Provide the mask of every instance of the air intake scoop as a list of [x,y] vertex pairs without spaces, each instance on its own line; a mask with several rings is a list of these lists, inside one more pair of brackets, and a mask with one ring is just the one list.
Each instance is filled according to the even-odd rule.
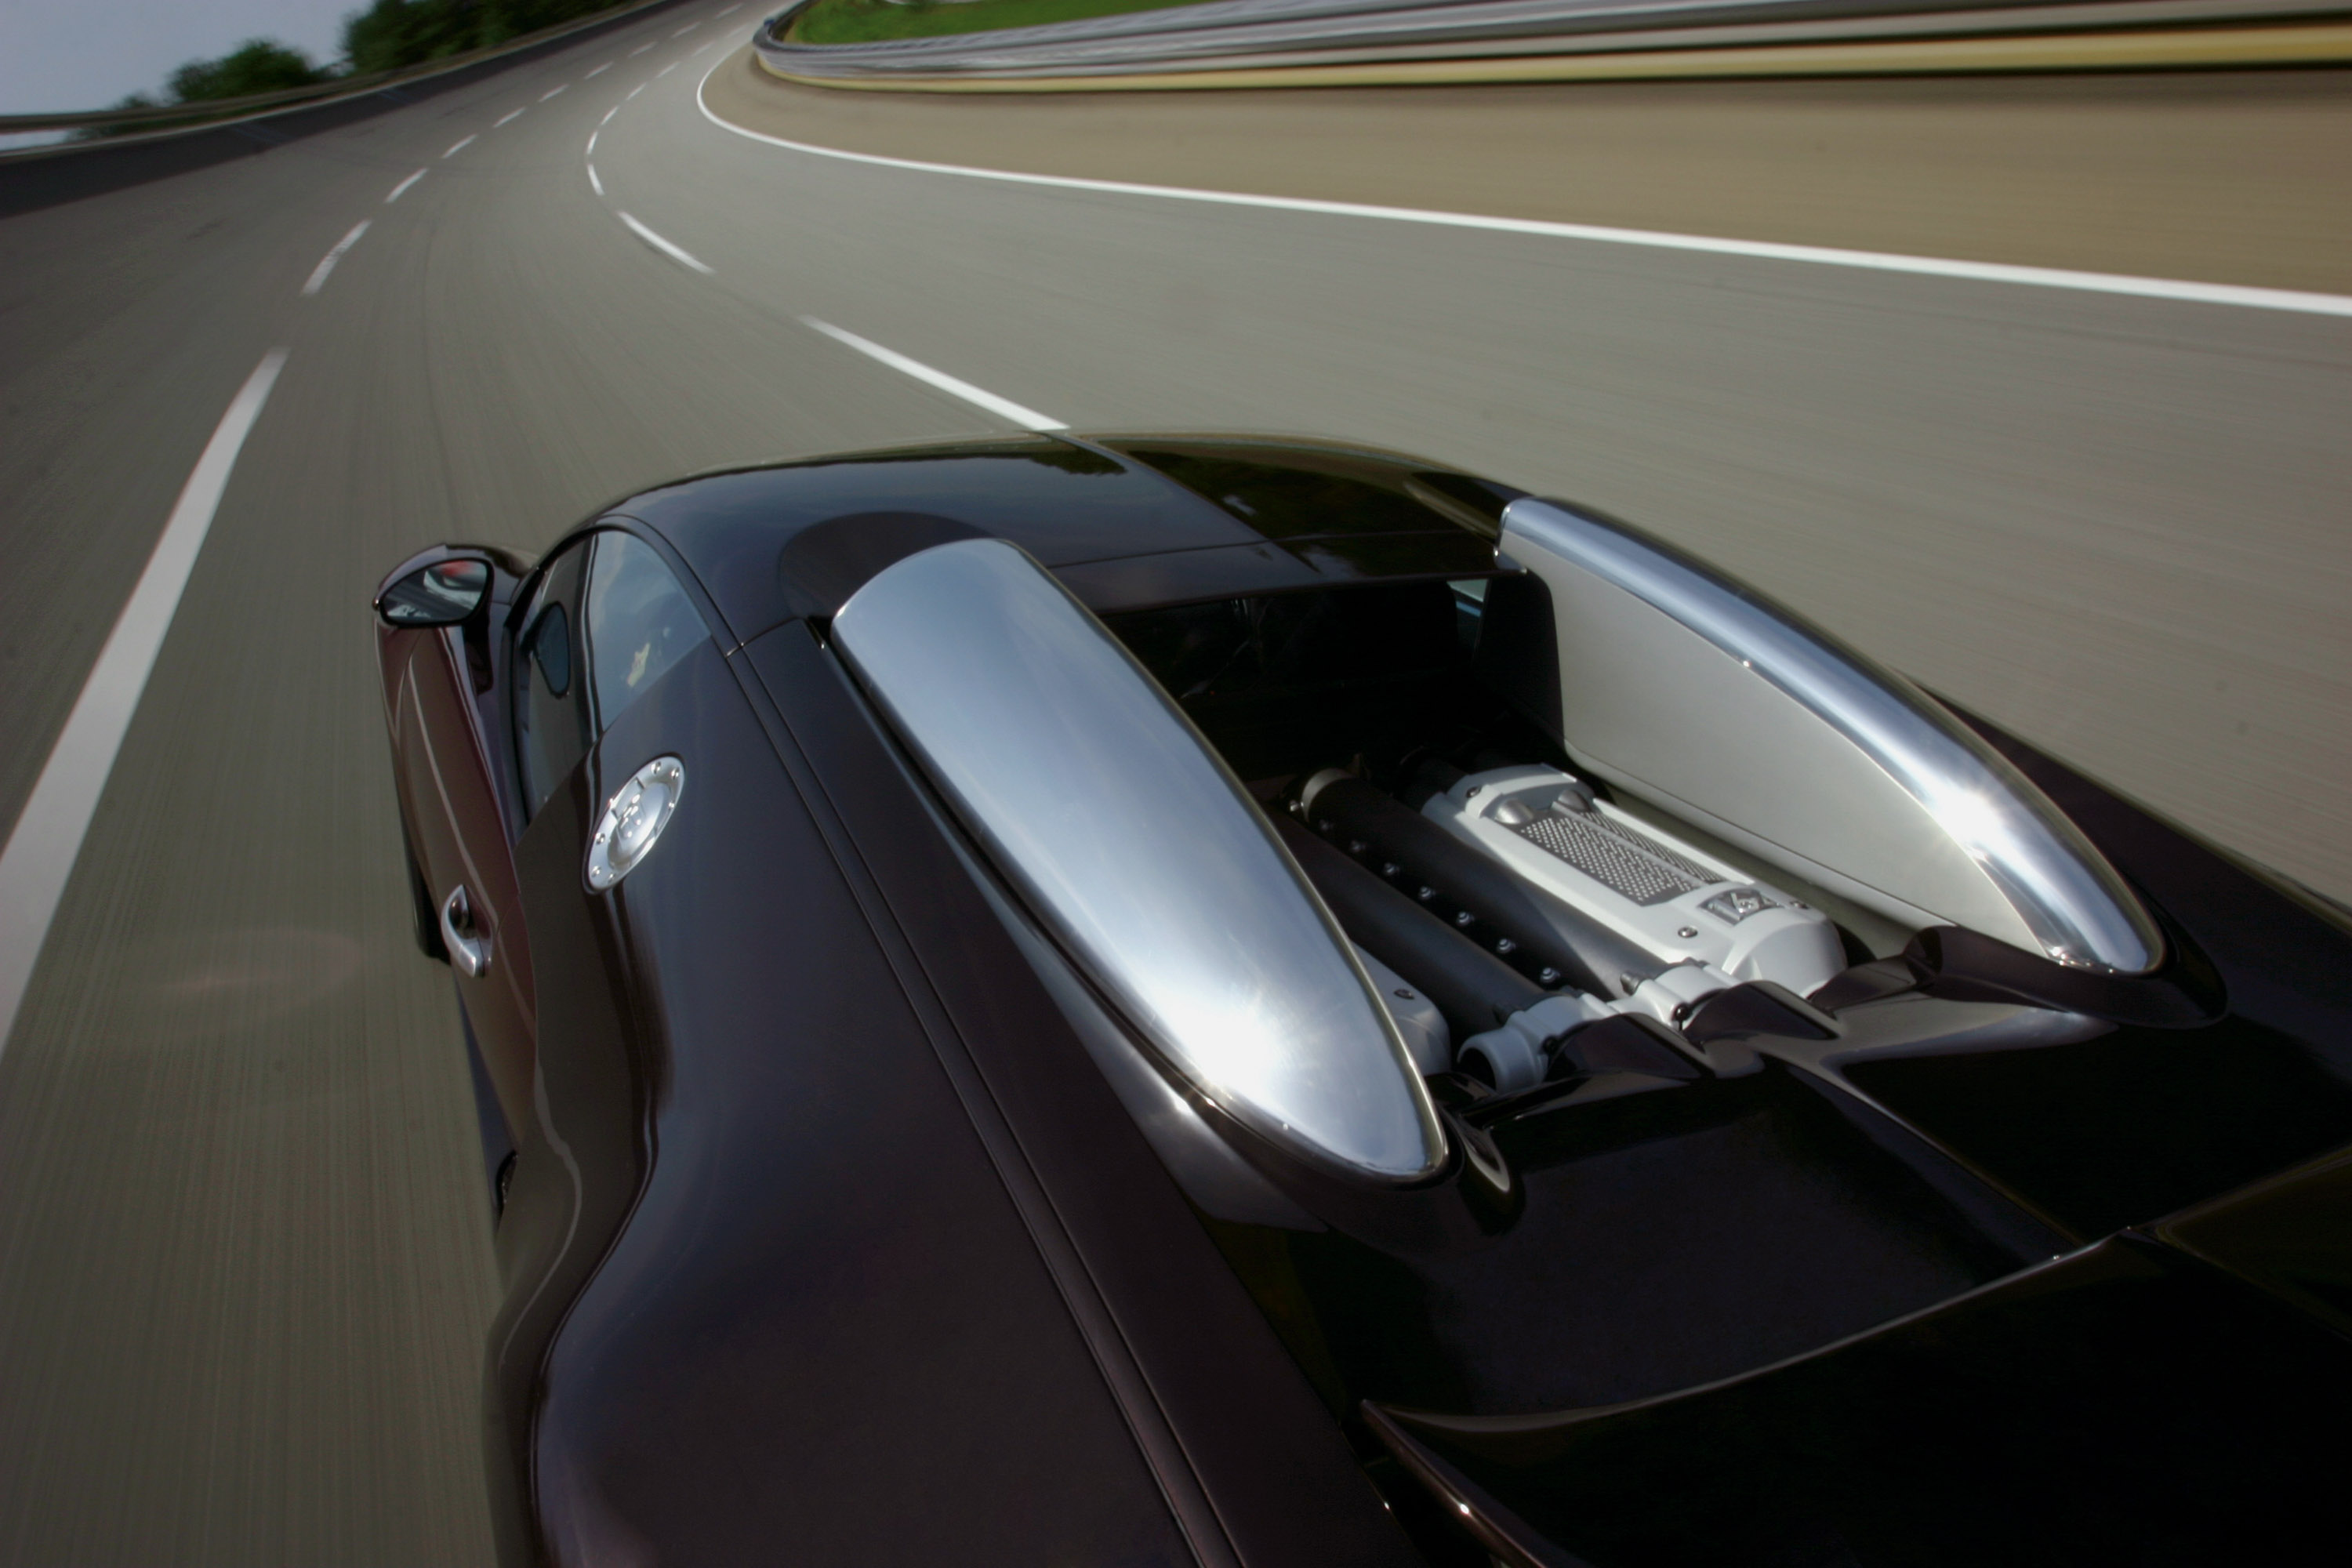
[[989,538],[940,544],[896,562],[858,589],[832,623],[835,644],[954,811],[1048,931],[1178,1073],[1259,1132],[1361,1174],[1406,1181],[1433,1173],[1444,1155],[1434,1111],[1400,1036],[1341,933],[1255,805],[1181,713],[1097,619],[1016,545]]
[[1959,924],[2074,968],[2124,974],[2147,973],[2163,960],[2163,939],[2149,914],[2099,852],[2043,794],[1926,693],[1785,610],[1627,524],[1529,497],[1506,509],[1503,550],[1546,584],[1557,628],[1563,743],[1591,771],[1747,849],[1911,926]]

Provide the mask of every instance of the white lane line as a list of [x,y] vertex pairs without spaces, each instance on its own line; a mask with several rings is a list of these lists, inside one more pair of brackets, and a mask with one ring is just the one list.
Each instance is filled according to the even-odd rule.
[[674,31],[672,37],[679,37],[693,30],[700,25],[698,21],[687,25]]
[[689,51],[689,55],[698,55],[713,47],[719,40],[713,39],[698,46],[693,50]]
[[633,99],[644,90],[646,84],[641,83],[625,96],[625,101],[629,99]]
[[453,156],[476,141],[478,133],[468,135],[452,146],[441,156],[445,159]]
[[0,854],[0,1046],[5,1046],[95,810],[239,453],[285,363],[286,351],[275,348],[266,354],[230,404],[194,466]]
[[568,84],[561,84],[541,95],[541,102],[545,102],[559,95],[566,89]]
[[632,50],[627,58],[635,58],[647,52],[656,46],[653,42],[648,42]]
[[527,112],[525,109],[520,108],[509,112],[494,122],[493,130],[500,128]]
[[584,155],[593,158],[600,132],[593,132],[587,142]]
[[586,73],[583,79],[592,79],[595,77],[611,68],[614,62],[607,61],[593,68]]
[[656,72],[656,79],[665,76],[676,68],[679,62],[674,61]]
[[593,191],[601,198],[604,194],[604,189],[592,163],[587,167],[587,174]]
[[740,3],[729,5],[715,14],[712,20],[721,19],[740,8]]
[[396,202],[403,195],[421,180],[427,172],[424,169],[419,169],[399,183],[385,198],[386,205]]
[[616,115],[619,105],[616,104],[608,109],[599,124],[600,128],[608,122]]
[[894,158],[800,142],[753,132],[726,121],[710,110],[698,87],[696,100],[706,119],[734,134],[798,153],[871,165],[1029,185],[1398,222],[1987,282],[2021,285],[2196,303],[2352,317],[2352,296],[2120,275],[1457,213],[1024,173]]
[[656,233],[627,212],[624,211],[617,214],[622,221],[641,238],[658,250],[703,275],[711,275],[714,269],[675,244]]
[[355,245],[370,226],[370,220],[362,220],[346,234],[320,261],[301,289],[303,296],[315,296],[322,288],[342,256]]
[[894,369],[972,404],[1024,427],[1042,431],[1067,429],[1066,425],[814,317],[803,316],[803,324]]

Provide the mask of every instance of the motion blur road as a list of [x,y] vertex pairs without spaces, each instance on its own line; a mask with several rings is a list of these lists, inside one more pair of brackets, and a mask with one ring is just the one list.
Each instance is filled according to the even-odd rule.
[[[753,80],[741,48],[756,10],[686,5],[468,89],[237,163],[0,222],[0,817],[15,822],[223,411],[272,349],[286,363],[244,446],[104,790],[0,1062],[0,1563],[468,1563],[488,1557],[475,1410],[495,1269],[459,1027],[446,973],[413,952],[365,603],[382,570],[427,542],[478,538],[535,550],[607,499],[706,465],[1009,429],[1024,409],[1075,426],[1303,430],[1391,445],[1603,507],[1696,547],[1899,667],[2231,846],[2340,896],[2352,891],[2352,533],[2346,518],[2352,319],[992,180],[797,153],[717,124],[697,87],[778,135],[950,163],[1058,168],[1129,178],[1493,210],[1867,248],[1969,238],[1935,191],[1861,212],[1789,168],[1838,151],[1811,133],[1784,135],[1788,204],[1741,180],[1642,177],[1647,142],[1622,134],[1614,197],[1461,180],[1373,157],[1341,118],[1189,154],[1170,100],[1056,121],[983,106],[838,100]],[[2262,149],[2342,121],[2340,79],[2276,78],[2290,133],[2227,143],[2200,168],[2226,222],[2178,218],[2179,253],[2138,256],[2130,222],[2058,186],[1964,257],[2341,292],[2342,169],[2284,184]],[[1200,99],[1180,108],[1293,125],[1315,108]],[[1807,97],[1786,83],[1748,100],[1760,125]],[[996,410],[903,368],[911,362],[994,396]],[[808,317],[900,356],[877,359]]]

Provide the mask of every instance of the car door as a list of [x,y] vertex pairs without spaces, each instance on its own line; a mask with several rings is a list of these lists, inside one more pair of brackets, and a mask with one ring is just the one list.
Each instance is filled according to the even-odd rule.
[[448,953],[462,1004],[501,1110],[511,1127],[528,1109],[537,1031],[530,954],[511,847],[518,820],[512,777],[506,624],[519,581],[510,562],[499,562],[492,594],[476,615],[456,626],[391,632],[383,660],[397,776],[412,859],[420,887],[420,917]]

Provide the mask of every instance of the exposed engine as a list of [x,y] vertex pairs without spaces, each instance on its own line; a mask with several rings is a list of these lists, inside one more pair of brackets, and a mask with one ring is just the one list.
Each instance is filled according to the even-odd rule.
[[[1562,1048],[1580,1029],[1612,1017],[1635,1016],[1678,1026],[1708,997],[1746,982],[1769,982],[1802,997],[1838,973],[1846,962],[1835,926],[1818,910],[1602,800],[1586,783],[1555,768],[1522,765],[1460,775],[1419,810],[1336,768],[1313,774],[1297,792],[1297,812],[1320,838],[1384,885],[1375,890],[1310,851],[1300,859],[1344,926],[1402,985],[1374,974],[1400,1015],[1434,1002],[1452,1027],[1452,1066],[1504,1091],[1528,1086],[1575,1062]],[[1427,1039],[1425,1022],[1407,1037]]]

